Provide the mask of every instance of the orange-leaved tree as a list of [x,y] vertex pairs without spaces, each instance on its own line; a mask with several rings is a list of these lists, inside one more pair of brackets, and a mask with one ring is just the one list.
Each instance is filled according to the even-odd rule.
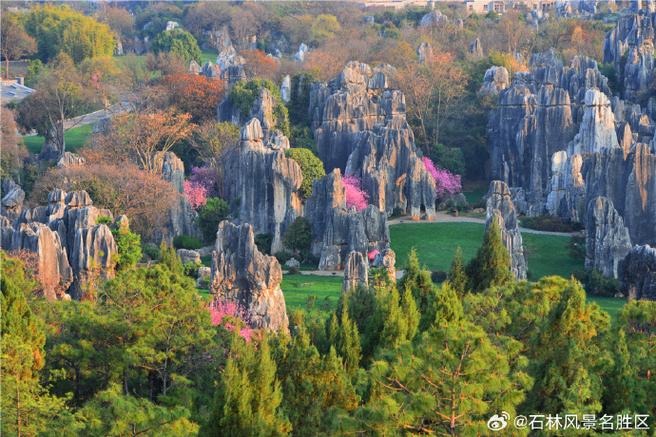
[[224,96],[226,87],[224,81],[217,78],[210,78],[201,75],[187,74],[171,74],[163,77],[162,84],[167,88],[171,105],[174,105],[181,112],[190,114],[194,122],[200,122],[206,120],[213,119],[216,115],[216,108]]
[[274,79],[279,69],[279,64],[277,60],[267,55],[261,50],[246,50],[239,53],[243,57],[245,61],[244,69],[249,77],[258,77],[268,79]]

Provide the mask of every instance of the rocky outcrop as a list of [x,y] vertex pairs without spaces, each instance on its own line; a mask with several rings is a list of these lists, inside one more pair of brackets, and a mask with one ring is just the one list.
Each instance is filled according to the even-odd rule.
[[[71,192],[67,193],[61,190],[53,190],[48,197],[48,205],[22,210],[18,218],[11,220],[5,216],[1,217],[2,233],[2,249],[10,251],[25,250],[36,254],[37,264],[37,278],[46,297],[51,298],[64,298],[70,294],[74,299],[95,299],[95,289],[99,280],[113,277],[117,253],[117,247],[112,234],[106,223],[113,218],[110,210],[96,208],[85,191]],[[127,227],[127,219],[122,215],[121,224]]]
[[310,113],[317,143],[317,152],[327,171],[339,168],[345,175],[358,177],[362,183],[362,187],[369,195],[370,202],[378,209],[391,215],[395,209],[418,217],[423,214],[430,219],[434,215],[436,194],[435,183],[421,161],[414,143],[414,137],[406,118],[405,97],[401,91],[390,88],[389,79],[390,66],[371,69],[366,63],[349,62],[339,76],[329,83],[316,83],[312,85],[310,96]]
[[177,255],[180,259],[183,265],[186,264],[195,264],[193,265],[201,264],[201,257],[198,251],[194,250],[184,249],[177,249],[176,252]]
[[64,152],[64,153],[57,163],[56,166],[60,168],[66,168],[70,167],[81,166],[85,164],[86,160],[85,158],[75,153],[69,152]]
[[282,81],[280,91],[281,95],[281,99],[286,103],[288,103],[291,99],[291,79],[290,75],[285,75]]
[[577,154],[588,154],[598,152],[604,149],[617,148],[619,145],[615,128],[615,117],[611,107],[610,102],[607,96],[599,90],[595,88],[591,88],[586,91],[585,96],[582,121],[579,128],[579,131],[574,138],[568,149],[570,155]]
[[272,235],[272,254],[282,249],[282,239],[287,228],[302,212],[299,190],[303,176],[300,166],[292,159],[285,156],[284,149],[288,147],[288,140],[270,125],[267,131],[271,139],[266,139],[264,130],[258,118],[254,118],[242,127],[240,145],[227,153],[224,160],[223,196],[231,205],[234,216],[242,223],[250,223],[257,233]]
[[470,42],[468,49],[469,53],[475,57],[483,57],[483,48],[481,42],[479,37],[476,38]]
[[526,279],[527,275],[527,264],[524,254],[522,237],[519,228],[519,224],[509,188],[503,181],[492,181],[490,185],[487,197],[486,210],[486,230],[493,223],[497,224],[501,232],[503,242],[511,257],[511,267],[513,275],[518,279]]
[[324,177],[314,182],[312,196],[308,199],[305,209],[305,217],[310,221],[312,229],[312,254],[320,258],[318,269],[323,270],[340,270],[344,268],[348,254],[354,250],[366,256],[372,249],[381,251],[389,247],[389,232],[385,213],[381,212],[371,205],[359,212],[352,208],[347,208],[344,188],[340,171],[336,169]]
[[499,93],[498,105],[490,114],[488,129],[490,149],[491,178],[505,181],[512,187],[520,187],[524,189],[529,207],[528,214],[539,215],[543,213],[551,179],[552,156],[557,152],[566,150],[569,144],[580,131],[579,127],[584,120],[586,111],[590,113],[585,120],[589,128],[582,131],[579,143],[593,146],[604,137],[602,133],[610,136],[609,131],[596,129],[594,122],[598,120],[608,121],[608,103],[597,93],[588,94],[588,90],[595,88],[606,95],[610,95],[607,80],[599,71],[594,60],[583,57],[575,57],[569,67],[564,67],[553,51],[533,56],[530,63],[531,73],[519,73],[514,76],[511,86]]
[[3,196],[0,202],[0,214],[12,220],[16,219],[19,215],[23,208],[23,204],[25,199],[25,193],[19,185],[15,183],[10,179],[2,180],[2,192]]
[[171,183],[179,193],[177,199],[169,211],[169,216],[167,224],[160,232],[161,239],[171,244],[173,239],[177,236],[184,235],[192,236],[198,238],[202,237],[196,223],[197,214],[187,199],[184,195],[184,163],[172,152],[156,152],[153,159],[155,170],[165,180]]
[[236,225],[226,221],[219,223],[214,253],[212,255],[210,290],[216,300],[234,303],[247,316],[246,321],[252,328],[263,328],[284,332],[288,332],[288,320],[283,292],[280,287],[282,279],[282,270],[276,258],[262,254],[257,248],[254,241],[254,228],[249,224]]
[[344,275],[342,287],[342,292],[347,292],[355,289],[360,286],[368,287],[368,261],[366,255],[356,251],[352,251],[348,255],[344,271]]
[[395,263],[396,259],[395,252],[391,249],[386,249],[382,251],[379,251],[376,255],[373,262],[373,267],[384,269],[387,274],[388,279],[394,283],[396,282],[396,274]]
[[506,68],[502,66],[491,66],[485,73],[483,83],[479,91],[479,95],[484,96],[496,96],[510,85],[509,74]]
[[424,15],[421,19],[419,23],[419,27],[437,27],[449,22],[448,17],[438,10],[436,9]]
[[645,299],[656,300],[656,249],[647,245],[641,246],[634,246],[624,259],[619,263],[619,277],[623,287],[630,299]]
[[594,269],[609,277],[618,277],[618,264],[624,258],[631,248],[631,243],[628,231],[625,226],[622,218],[608,199],[600,196],[593,200],[587,208],[586,229],[586,252],[585,267],[589,270]]
[[419,62],[423,64],[426,60],[430,60],[433,56],[433,50],[431,44],[425,41],[422,41],[416,50]]

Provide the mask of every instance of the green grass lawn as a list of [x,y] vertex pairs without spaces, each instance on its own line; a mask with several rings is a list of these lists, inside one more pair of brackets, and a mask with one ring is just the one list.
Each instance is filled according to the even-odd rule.
[[211,61],[212,63],[216,63],[217,53],[216,51],[212,50],[201,51],[200,65],[203,66],[206,62]]
[[325,276],[298,274],[292,275],[284,275],[281,287],[284,294],[288,313],[296,309],[308,310],[307,302],[309,297],[314,296],[315,300],[311,310],[325,311],[326,312],[332,310],[336,305],[341,293],[342,277],[338,276]]
[[[65,138],[66,148],[67,151],[74,152],[78,150],[83,146],[84,146],[91,136],[93,128],[93,124],[88,124],[69,129],[64,134]],[[30,153],[38,154],[42,149],[44,142],[44,136],[26,136],[21,138],[23,138],[23,142]]]

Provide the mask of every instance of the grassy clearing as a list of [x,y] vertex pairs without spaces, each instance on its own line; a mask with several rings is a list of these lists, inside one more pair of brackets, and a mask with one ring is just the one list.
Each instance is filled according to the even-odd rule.
[[[92,124],[87,124],[67,130],[64,135],[67,151],[74,152],[78,150],[86,144],[92,134],[93,128]],[[44,136],[23,136],[23,142],[30,153],[36,154],[40,153],[44,143]]]
[[210,50],[206,50],[208,51],[203,51],[201,52],[200,65],[203,66],[206,62],[211,61],[212,63],[216,63],[217,53],[216,51]]
[[[285,296],[285,300],[288,313],[296,309],[327,312],[335,308],[341,293],[342,278],[338,276],[322,276],[314,275],[297,274],[293,275],[284,275],[281,287]],[[308,305],[308,297],[315,303]]]
[[605,311],[610,315],[612,320],[617,320],[618,315],[621,310],[626,302],[624,299],[610,297],[592,296],[588,296],[588,299],[593,302],[598,304],[601,309]]

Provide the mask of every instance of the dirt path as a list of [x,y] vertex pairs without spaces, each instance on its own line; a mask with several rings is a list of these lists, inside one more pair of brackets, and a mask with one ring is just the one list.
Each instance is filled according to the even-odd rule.
[[[441,212],[437,212],[434,219],[431,221],[413,221],[405,217],[397,218],[388,221],[388,225],[411,224],[442,223],[476,223],[483,224],[485,223],[485,219],[473,217],[461,216],[454,216]],[[537,230],[520,227],[520,232],[523,233],[558,236],[565,236],[570,237],[579,233],[577,232],[554,232]]]

